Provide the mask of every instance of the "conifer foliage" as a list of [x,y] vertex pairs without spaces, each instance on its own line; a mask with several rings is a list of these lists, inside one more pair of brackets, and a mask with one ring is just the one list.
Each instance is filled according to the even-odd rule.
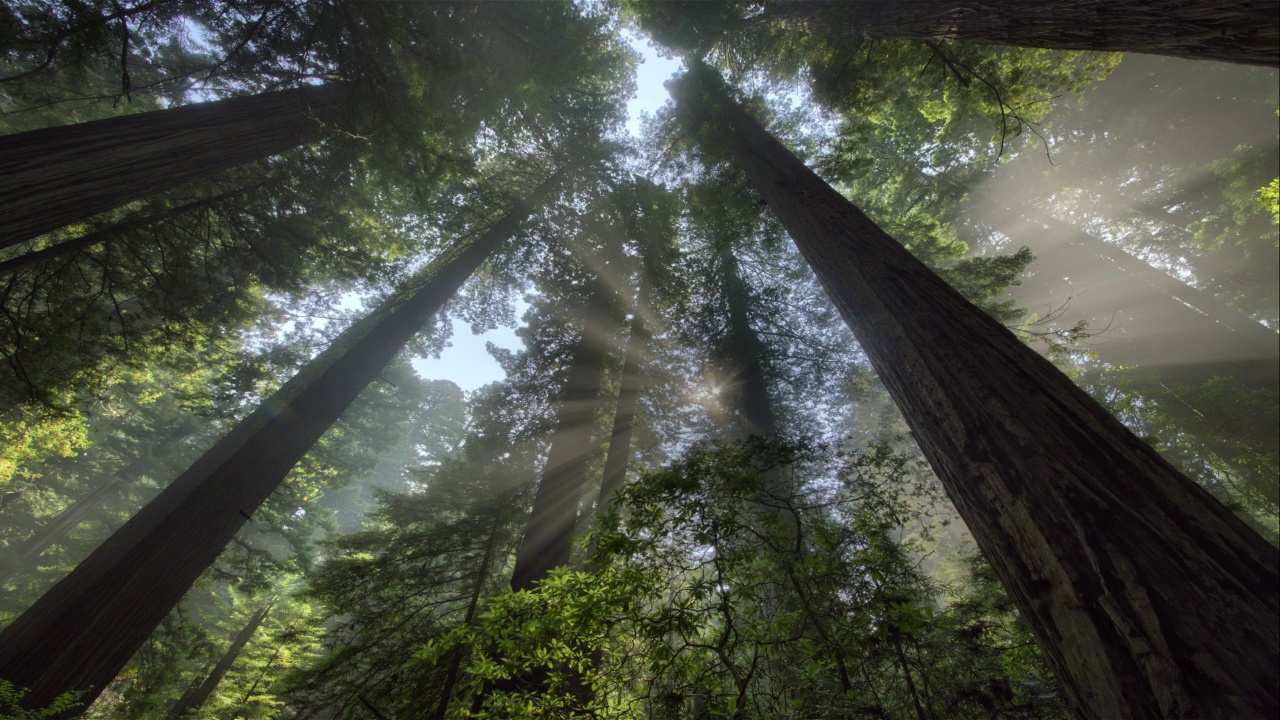
[[[1196,3],[1035,2],[1018,8],[964,1],[475,2],[216,0],[8,0],[0,19],[0,718],[398,720],[468,718],[1237,718],[1280,714],[1277,483],[1275,333],[1274,84],[1279,16],[1273,0]],[[681,60],[667,104],[638,125],[626,123],[644,52]],[[447,380],[428,377],[455,332],[519,328]],[[1155,147],[1189,127],[1208,139],[1164,157]],[[1242,139],[1209,138],[1217,112],[1232,113]],[[491,359],[503,378],[457,386]],[[1094,282],[1106,301],[1055,295]],[[1131,93],[1170,101],[1117,112]]]

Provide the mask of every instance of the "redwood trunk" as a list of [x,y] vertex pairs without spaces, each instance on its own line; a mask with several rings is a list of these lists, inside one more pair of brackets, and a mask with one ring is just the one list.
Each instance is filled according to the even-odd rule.
[[285,90],[19,133],[0,138],[0,248],[7,247],[190,181],[214,175],[223,170],[266,158],[321,138],[334,126],[347,91],[342,85],[330,84]]
[[1280,679],[1276,659],[1280,644],[1280,569],[1275,549],[1114,419],[1056,368],[946,284],[809,169],[733,102],[710,70],[698,64],[692,72],[714,104],[742,168],[787,229],[870,358],[955,505],[1022,613],[1027,617],[1078,714],[1086,718],[1273,717],[1280,713]]
[[732,364],[733,382],[724,392],[733,407],[741,412],[747,435],[771,435],[778,433],[779,425],[770,397],[764,366],[766,351],[755,329],[751,326],[749,314],[750,298],[748,287],[739,274],[737,260],[726,245],[720,252],[720,269],[729,317],[729,336],[724,350],[727,360]]
[[628,466],[630,462],[634,422],[642,380],[641,376],[642,356],[647,333],[643,318],[648,302],[648,279],[642,279],[624,353],[624,362],[620,378],[620,388],[595,512],[602,516],[608,514],[617,493],[624,485]]
[[1280,66],[1280,10],[1274,0],[1145,0],[1124,3],[1113,0],[1033,0],[1016,3],[998,0],[801,0],[777,3],[768,9],[757,21],[799,25],[803,30],[854,33],[876,38],[902,38],[934,41],[957,40],[961,42],[1066,50],[1131,52],[1274,67]]
[[595,283],[596,287],[586,303],[582,333],[570,352],[568,377],[561,392],[556,421],[546,464],[539,483],[526,531],[517,551],[511,586],[516,591],[532,589],[537,582],[546,578],[554,568],[569,564],[582,487],[587,477],[589,460],[599,443],[593,439],[596,414],[601,405],[601,389],[606,344],[613,322],[605,303],[603,290]]
[[[729,335],[724,350],[727,360],[734,369],[734,381],[724,393],[729,403],[742,416],[741,431],[747,435],[770,436],[778,434],[781,428],[771,394],[765,368],[767,349],[750,320],[751,293],[741,276],[737,260],[728,244],[723,244],[719,252],[721,280],[729,317]],[[776,517],[787,531],[788,540],[799,557],[803,550],[800,541],[800,518],[781,500],[793,498],[795,491],[790,474],[778,467],[768,473],[765,485],[757,498],[760,508]],[[810,609],[801,607],[806,614]]]
[[265,620],[270,610],[270,605],[261,607],[233,639],[231,644],[205,679],[198,685],[192,687],[180,697],[168,714],[167,720],[179,720],[204,705],[238,658],[240,654]]
[[110,496],[120,491],[123,483],[135,480],[160,457],[166,456],[175,450],[190,433],[186,428],[180,428],[160,441],[158,445],[117,471],[103,484],[67,507],[19,545],[12,556],[0,565],[0,584],[14,575],[31,569],[41,554],[64,537],[86,519],[89,514],[103,505]]
[[0,635],[0,676],[31,692],[23,700],[31,707],[44,707],[61,693],[79,690],[86,705],[95,698],[297,462],[361,392],[499,245],[516,231],[533,206],[541,203],[560,179],[557,174],[478,239],[443,252],[405,288],[348,331],[235,428]]
[[79,525],[89,513],[103,504],[109,497],[120,489],[121,477],[116,477],[108,480],[101,486],[70,505],[46,523],[17,547],[13,554],[0,565],[0,584],[15,575],[31,568],[43,552],[66,536],[66,534]]

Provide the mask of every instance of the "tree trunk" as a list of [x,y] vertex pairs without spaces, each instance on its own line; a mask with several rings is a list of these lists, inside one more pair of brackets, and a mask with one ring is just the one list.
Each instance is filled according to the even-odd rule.
[[0,229],[0,248],[7,247],[193,180],[209,177],[223,170],[263,159],[322,138],[335,124],[348,91],[341,85],[332,83],[179,107],[21,133],[0,137],[0,217],[6,218]]
[[[722,397],[739,413],[742,420],[741,430],[745,435],[770,436],[779,433],[780,425],[770,391],[765,368],[767,349],[750,320],[751,292],[741,276],[737,260],[728,244],[722,244],[719,254],[721,281],[729,316],[729,336],[723,350],[726,361],[733,369],[733,380],[722,393]],[[790,473],[775,467],[768,475],[767,482],[758,498],[760,507],[778,519],[787,531],[790,543],[796,544],[799,537],[799,517],[782,500],[791,498],[795,492]],[[803,549],[797,545],[796,553]]]
[[[589,460],[600,444],[594,437],[595,418],[602,405],[601,389],[608,340],[617,323],[612,314],[605,284],[598,276],[593,282],[581,312],[583,324],[580,336],[568,353],[569,371],[558,402],[557,417],[545,466],[539,482],[524,535],[518,547],[510,585],[513,591],[532,590],[556,568],[569,564],[583,486],[587,477]],[[546,668],[539,667],[487,685],[473,699],[471,714],[478,713],[491,691],[512,691],[523,685],[539,687],[546,681]],[[574,682],[574,692],[584,697],[592,691]]]
[[0,568],[0,582],[6,581],[14,575],[30,569],[44,551],[61,540],[72,530],[85,520],[88,515],[106,502],[108,498],[120,490],[122,475],[108,480],[101,486],[70,505],[42,526],[22,543]]
[[107,242],[115,238],[177,218],[194,211],[206,208],[261,187],[266,183],[256,183],[248,187],[244,187],[163,210],[154,214],[130,218],[117,224],[82,235],[39,250],[23,254],[0,263],[0,279],[27,267],[44,263],[57,258],[67,256]]
[[86,704],[95,698],[297,462],[361,392],[503,241],[513,235],[533,207],[542,203],[561,178],[559,172],[479,238],[444,251],[409,284],[346,332],[235,428],[0,635],[0,676],[31,692],[23,700],[31,707],[43,707],[64,691],[80,691]]
[[721,281],[729,316],[729,334],[724,350],[725,358],[732,368],[733,380],[721,393],[731,406],[740,411],[746,435],[772,435],[779,431],[778,423],[769,392],[764,366],[766,351],[757,332],[751,325],[749,316],[750,298],[748,287],[740,276],[736,259],[726,243],[719,253]]
[[[1036,296],[1053,304],[1072,293],[1064,318],[1081,318],[1098,327],[1113,326],[1086,346],[1101,360],[1115,366],[1135,366],[1152,374],[1138,386],[1157,397],[1175,395],[1179,385],[1201,386],[1216,377],[1231,377],[1249,387],[1280,394],[1280,336],[1207,293],[1191,287],[1116,247],[1060,221],[1038,214],[1034,220],[1024,211],[995,207],[988,216],[1004,234],[1012,238],[1044,236],[1047,242],[1016,295],[1025,298]],[[1280,448],[1280,409],[1272,404],[1268,412],[1249,417],[1227,404],[1156,401],[1175,424],[1232,467],[1245,483],[1274,505],[1278,495],[1275,473],[1248,460],[1249,455],[1274,455]],[[1206,423],[1221,431],[1217,437],[1202,432]],[[1059,283],[1065,275],[1079,284],[1073,289]]]
[[606,293],[597,281],[584,308],[582,333],[570,352],[568,377],[562,390],[547,460],[538,487],[524,537],[517,551],[511,586],[516,591],[532,589],[537,582],[546,578],[553,568],[569,564],[582,487],[586,479],[590,457],[600,444],[593,439],[596,415],[601,405],[601,389],[607,341],[616,323],[605,299]]
[[1056,368],[940,279],[809,169],[733,102],[713,71],[698,63],[690,72],[711,103],[706,114],[728,138],[738,163],[783,223],[863,347],[976,540],[1031,626],[1078,714],[1086,718],[1273,717],[1280,713],[1280,681],[1276,660],[1280,644],[1280,569],[1275,549],[1114,419]]
[[[489,574],[504,516],[505,502],[495,509],[494,521],[488,538],[463,622],[463,626],[469,626],[473,623],[482,594],[484,583]],[[457,681],[465,648],[457,647],[451,654],[450,663],[433,718],[437,720],[445,720],[450,700]],[[404,716],[404,720],[411,720],[421,708],[415,708],[410,711],[415,715]]]
[[624,486],[628,466],[631,458],[631,446],[634,422],[642,380],[641,375],[642,358],[647,332],[643,317],[647,310],[649,283],[645,275],[638,290],[627,342],[624,352],[624,362],[620,377],[620,388],[595,513],[601,516],[608,514],[616,494]]
[[1139,2],[1114,2],[1110,0],[1037,0],[1019,3],[980,0],[801,0],[794,2],[777,2],[752,23],[794,24],[809,32],[852,33],[874,38],[899,38],[1068,50],[1131,52],[1274,67],[1280,66],[1280,17],[1274,0],[1143,0]]
[[117,471],[100,486],[67,507],[20,544],[14,552],[0,564],[0,584],[18,573],[29,570],[44,551],[61,540],[84,521],[89,514],[104,504],[109,497],[122,489],[122,484],[138,478],[157,458],[169,455],[191,434],[187,427],[180,427],[146,453],[138,457],[123,468]]
[[0,565],[0,583],[4,582],[15,575],[29,569],[44,551],[64,537],[82,522],[89,513],[101,505],[113,494],[118,491],[122,476],[117,476],[109,479],[102,485],[70,505],[38,529],[15,549]]
[[250,620],[233,639],[230,645],[210,672],[201,683],[190,688],[181,696],[167,715],[167,720],[178,720],[202,707],[230,669],[243,649],[251,639],[265,620],[270,610],[270,604],[259,609]]

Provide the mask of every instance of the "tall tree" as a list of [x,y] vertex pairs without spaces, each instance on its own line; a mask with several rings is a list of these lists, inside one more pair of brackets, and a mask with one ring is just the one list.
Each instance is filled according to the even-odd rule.
[[161,191],[321,139],[341,124],[341,108],[348,92],[343,85],[331,83],[179,107],[3,136],[0,140],[0,211],[8,219],[0,233],[0,248],[7,247]]
[[580,311],[579,336],[564,358],[569,371],[557,403],[556,419],[546,463],[540,479],[524,537],[517,551],[511,582],[513,590],[531,590],[537,582],[547,578],[553,569],[569,564],[583,486],[587,479],[590,461],[599,443],[596,433],[596,417],[601,408],[601,389],[608,346],[619,324],[614,291],[596,277]]
[[114,495],[122,490],[122,484],[131,482],[155,461],[155,456],[174,452],[192,431],[184,427],[162,440],[152,452],[140,456],[128,465],[115,473],[99,486],[69,505],[54,517],[47,521],[13,550],[0,564],[0,583],[8,580],[11,576],[32,566],[43,552],[59,541]]
[[329,653],[297,678],[289,694],[290,704],[306,713],[327,705],[339,709],[359,707],[359,696],[371,697],[388,717],[419,718],[446,705],[462,675],[462,658],[457,653],[435,665],[414,660],[422,645],[436,639],[453,627],[469,624],[483,607],[480,601],[498,585],[522,516],[524,482],[536,461],[534,449],[513,448],[505,423],[502,392],[484,391],[471,408],[480,419],[458,453],[434,465],[409,468],[423,488],[415,492],[374,492],[377,502],[363,530],[341,536],[328,544],[329,557],[310,577],[309,596],[324,603],[335,627],[326,637]]
[[[265,204],[259,192],[229,208],[223,203],[208,226],[187,217],[170,225],[139,227],[75,258],[6,278],[0,405],[58,406],[77,391],[99,383],[113,361],[137,362],[182,332],[184,339],[219,331],[235,333],[252,313],[229,313],[246,287],[285,293],[326,281],[319,266],[345,263],[370,250],[390,265],[405,253],[382,240],[413,233],[415,247],[433,234],[403,220],[451,198],[441,187],[473,177],[476,163],[513,149],[524,153],[532,136],[595,136],[594,127],[614,120],[633,54],[609,30],[609,18],[563,2],[501,6],[411,2],[353,3],[334,0],[301,6],[270,0],[249,7],[222,0],[122,4],[96,0],[71,6],[35,0],[19,4],[0,42],[19,46],[4,58],[18,68],[39,66],[44,57],[56,57],[57,74],[2,83],[0,127],[16,130],[55,123],[71,129],[98,96],[77,76],[75,64],[123,66],[122,44],[150,69],[172,48],[196,55],[209,67],[184,70],[188,81],[175,92],[148,90],[150,102],[118,103],[132,110],[184,106],[192,100],[303,86],[323,79],[350,91],[341,114],[354,120],[312,147],[197,183],[146,203],[144,213],[258,182],[264,172],[285,178],[289,190]],[[15,92],[15,85],[50,84],[66,89],[53,99]],[[390,268],[357,261],[366,281],[381,282]],[[125,220],[134,208],[122,208],[93,223],[94,229]],[[142,54],[138,29],[143,14],[153,35]],[[77,232],[71,228],[35,241],[45,247]],[[180,277],[184,265],[194,270],[195,282]],[[478,132],[485,133],[484,152],[475,152]],[[329,250],[330,229],[344,237]],[[305,229],[309,217],[321,223],[318,232]],[[377,207],[365,223],[357,210]]]
[[781,27],[813,34],[854,35],[869,38],[902,38],[937,43],[953,40],[970,43],[1071,50],[1136,52],[1275,67],[1280,66],[1280,21],[1276,20],[1275,4],[1266,0],[1234,0],[1230,2],[1171,3],[1154,0],[1119,5],[1101,0],[1067,3],[1049,0],[1004,7],[967,0],[775,0],[771,2],[683,3],[679,13],[702,21],[666,27],[669,39],[705,40],[709,30],[735,30],[746,27]]
[[166,716],[166,720],[179,720],[199,710],[205,703],[237,660],[240,654],[266,619],[271,607],[269,603],[255,611],[243,628],[236,634],[218,661],[205,677],[198,683],[189,688],[177,701]]
[[617,211],[613,225],[603,231],[621,245],[626,237],[634,241],[638,257],[633,274],[636,288],[623,353],[623,364],[618,376],[618,394],[595,511],[598,516],[607,515],[614,496],[624,486],[634,451],[633,441],[641,393],[645,384],[646,366],[651,360],[652,337],[663,325],[658,309],[665,299],[662,290],[673,290],[670,274],[679,254],[674,245],[676,210],[674,194],[650,182],[634,178],[629,182],[611,188],[609,200],[610,206]]
[[560,172],[547,179],[481,236],[444,251],[405,287],[346,333],[229,433],[65,578],[0,634],[0,676],[31,690],[23,702],[38,708],[64,692],[75,691],[92,701],[288,472],[345,409],[472,274],[560,184]]
[[723,242],[716,249],[716,262],[728,317],[727,333],[720,353],[729,368],[727,382],[719,392],[741,416],[742,428],[747,434],[768,435],[777,433],[781,427],[770,395],[766,369],[767,352],[759,335],[752,326],[750,317],[751,293],[741,274],[730,244]]
[[649,282],[642,276],[627,334],[623,365],[619,374],[619,388],[596,507],[596,514],[607,515],[614,495],[624,485],[632,451],[632,438],[643,377],[643,356],[647,331],[644,317],[648,310]]
[[[1270,621],[1280,609],[1280,562],[1269,544],[1120,424],[1052,365],[956,292],[804,165],[739,106],[713,71],[696,61],[679,93],[689,115],[717,129],[729,154],[781,220],[863,346],[981,548],[1028,619],[1079,713],[1088,717],[1157,717],[1180,714],[1222,718],[1280,712],[1280,671],[1274,663],[1280,632]],[[1123,477],[1124,492],[1115,491],[1109,479]]]
[[68,256],[92,247],[98,246],[135,229],[149,226],[170,220],[179,216],[206,208],[210,205],[240,196],[247,192],[261,188],[261,184],[239,188],[163,210],[155,214],[131,218],[115,226],[93,231],[65,241],[0,262],[0,277],[10,275],[24,268],[48,262],[54,259]]

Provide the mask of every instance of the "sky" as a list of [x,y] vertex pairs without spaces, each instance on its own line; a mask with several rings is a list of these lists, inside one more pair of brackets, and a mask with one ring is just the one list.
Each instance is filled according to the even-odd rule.
[[[486,350],[486,342],[508,349],[519,349],[520,342],[513,328],[502,327],[479,335],[473,333],[465,322],[454,319],[451,343],[438,358],[418,358],[411,363],[419,375],[425,379],[443,379],[452,381],[465,391],[473,391],[484,385],[502,379],[504,374],[499,365]],[[630,45],[643,57],[637,72],[637,93],[627,104],[628,117],[627,130],[634,137],[639,137],[643,113],[655,113],[670,97],[662,84],[680,69],[680,61],[660,57],[645,37],[634,33],[626,33]],[[521,318],[528,306],[522,302],[515,315]]]

